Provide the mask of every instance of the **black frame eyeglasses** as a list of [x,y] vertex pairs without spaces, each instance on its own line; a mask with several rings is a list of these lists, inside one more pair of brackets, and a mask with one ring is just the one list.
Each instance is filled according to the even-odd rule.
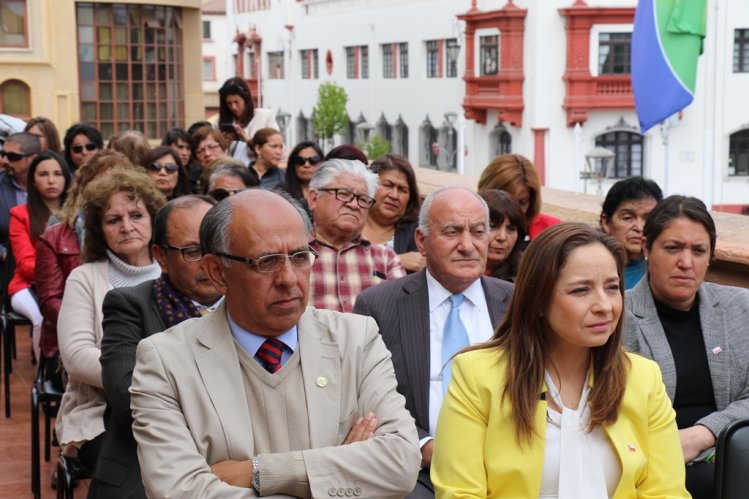
[[84,148],[89,152],[94,151],[98,149],[98,146],[94,143],[87,143],[83,145],[79,144],[71,146],[71,150],[73,153],[80,154],[83,152]]
[[349,203],[355,198],[359,207],[365,209],[369,209],[373,207],[376,201],[374,198],[364,194],[357,194],[347,189],[337,188],[321,188],[317,191],[324,192],[330,192],[334,193],[336,199],[344,204]]
[[202,260],[203,256],[200,246],[192,245],[180,247],[165,244],[160,246],[165,249],[180,252],[183,259],[187,262],[197,262]]
[[0,149],[0,157],[5,157],[10,162],[17,162],[23,159],[33,156],[36,153],[22,153],[8,152]]
[[292,266],[296,268],[306,268],[311,267],[318,255],[313,249],[308,249],[295,252],[291,254],[284,254],[282,253],[265,255],[259,258],[255,259],[218,252],[214,253],[217,256],[245,263],[259,272],[266,273],[277,272],[283,268],[287,259],[291,262]]

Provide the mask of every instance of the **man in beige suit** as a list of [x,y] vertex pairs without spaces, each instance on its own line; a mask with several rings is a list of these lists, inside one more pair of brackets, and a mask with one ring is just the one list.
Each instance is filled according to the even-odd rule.
[[200,229],[204,268],[225,300],[214,313],[188,321],[139,343],[131,390],[135,434],[146,493],[152,497],[404,497],[413,487],[421,464],[416,428],[397,389],[391,358],[371,318],[307,308],[310,269],[315,256],[307,244],[311,227],[304,212],[276,193],[253,189],[226,199],[206,214]]

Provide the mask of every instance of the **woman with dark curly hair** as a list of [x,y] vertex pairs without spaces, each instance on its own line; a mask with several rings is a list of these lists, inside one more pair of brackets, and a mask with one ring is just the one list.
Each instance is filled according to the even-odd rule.
[[507,192],[495,189],[478,192],[480,196],[485,200],[489,209],[490,217],[489,246],[487,255],[486,274],[495,277],[509,281],[514,281],[522,252],[523,242],[527,233],[524,215],[518,203]]
[[255,108],[253,104],[250,88],[244,79],[237,77],[232,77],[225,81],[219,91],[219,128],[226,138],[231,144],[229,154],[233,157],[242,161],[245,165],[249,165],[250,157],[254,152],[247,144],[253,139],[257,131],[264,128],[280,129],[275,119],[275,111],[271,109]]
[[181,160],[180,155],[172,147],[166,146],[159,146],[149,152],[143,159],[141,164],[146,170],[148,174],[153,180],[156,186],[162,193],[169,200],[191,193],[191,184]]
[[80,166],[97,152],[103,148],[103,139],[99,130],[92,126],[84,123],[73,124],[67,131],[63,139],[64,153],[65,160],[72,171],[77,170]]
[[417,225],[421,201],[414,171],[407,159],[399,155],[389,154],[369,164],[369,169],[379,175],[379,183],[375,195],[375,205],[370,209],[362,235],[370,242],[387,246],[394,250],[399,256],[404,267],[410,273],[424,269],[425,259],[417,250],[414,236]]
[[99,361],[102,332],[102,303],[107,292],[114,287],[133,286],[161,275],[160,267],[151,257],[152,221],[165,199],[148,176],[138,171],[115,169],[106,176],[93,181],[85,188],[83,208],[85,235],[81,256],[83,264],[72,271],[66,283],[58,320],[58,338],[62,363],[68,375],[68,381],[57,418],[56,431],[64,455],[76,455],[86,465],[93,468],[104,431],[104,412],[106,405]]

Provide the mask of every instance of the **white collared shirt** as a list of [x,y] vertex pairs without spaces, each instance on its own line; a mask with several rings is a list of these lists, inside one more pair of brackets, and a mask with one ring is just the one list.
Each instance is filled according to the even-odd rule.
[[[430,335],[430,377],[429,400],[429,433],[434,436],[440,408],[443,400],[442,366],[442,342],[445,323],[451,308],[450,297],[452,293],[443,287],[427,270],[426,275],[428,289],[429,303]],[[469,287],[462,292],[465,297],[459,308],[461,320],[466,328],[471,345],[484,342],[491,338],[494,329],[492,325],[481,280],[477,279]]]

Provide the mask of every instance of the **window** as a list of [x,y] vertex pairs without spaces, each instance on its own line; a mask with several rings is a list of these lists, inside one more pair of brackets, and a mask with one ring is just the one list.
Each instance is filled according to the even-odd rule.
[[598,60],[599,62],[598,69],[598,75],[607,75],[630,74],[630,57],[631,33],[599,33]]
[[440,76],[439,67],[439,40],[430,40],[426,42],[427,57],[426,61],[427,65],[427,78],[436,78]]
[[346,54],[346,59],[347,79],[368,79],[369,73],[368,46],[353,46],[345,48]]
[[458,76],[458,57],[460,49],[457,39],[453,38],[445,40],[446,50],[446,77],[450,78],[454,78]]
[[306,140],[315,141],[316,139],[313,128],[309,119],[300,111],[299,115],[297,117],[296,122],[297,142],[305,141]]
[[247,52],[247,65],[245,66],[249,79],[257,79],[257,67],[256,54],[253,50]]
[[419,162],[421,166],[436,169],[437,167],[437,159],[439,152],[439,145],[437,139],[437,131],[433,126],[428,116],[419,127]]
[[81,112],[81,121],[95,124],[105,137],[127,129],[139,130],[149,137],[163,136],[170,127],[185,125],[184,106],[182,27],[181,8],[162,6],[94,3],[76,3]]
[[203,57],[202,66],[203,80],[210,81],[216,81],[215,68],[215,57],[206,56],[208,57]]
[[615,156],[611,171],[606,171],[606,177],[611,178],[623,178],[643,174],[643,136],[637,133],[625,131],[613,131],[597,136],[595,142],[596,147],[603,147],[610,150],[615,153]]
[[730,135],[729,144],[729,175],[734,176],[749,176],[749,128],[734,133]]
[[29,87],[23,82],[16,80],[8,80],[0,84],[0,114],[6,114],[14,116],[18,118],[27,119],[31,118],[30,91]]
[[300,50],[301,70],[302,79],[319,79],[319,71],[318,50],[316,49]]
[[383,113],[375,125],[375,134],[386,141],[391,142],[392,138],[392,126],[388,122]]
[[209,20],[203,20],[202,23],[202,38],[205,40],[210,40],[211,38],[211,21]]
[[504,154],[510,154],[512,149],[512,137],[501,122],[494,127],[490,133],[490,157],[492,158]]
[[734,46],[734,54],[733,71],[736,73],[749,72],[749,29],[735,29]]
[[394,63],[393,64],[394,59],[393,55],[394,45],[392,44],[383,44],[382,49],[383,78],[395,78]]
[[400,115],[394,126],[393,124],[392,130],[391,151],[395,154],[399,154],[408,158],[408,127]]
[[268,79],[284,79],[284,51],[279,51],[277,52],[268,52],[267,56],[268,58],[268,72],[269,70]]
[[499,39],[498,35],[493,35],[489,36],[480,36],[480,72],[481,76],[494,75],[498,74],[499,60]]
[[399,64],[400,78],[408,78],[409,69],[408,52],[408,43],[398,43],[399,60]]
[[0,4],[0,46],[7,47],[28,47],[27,32],[27,0],[3,0]]

